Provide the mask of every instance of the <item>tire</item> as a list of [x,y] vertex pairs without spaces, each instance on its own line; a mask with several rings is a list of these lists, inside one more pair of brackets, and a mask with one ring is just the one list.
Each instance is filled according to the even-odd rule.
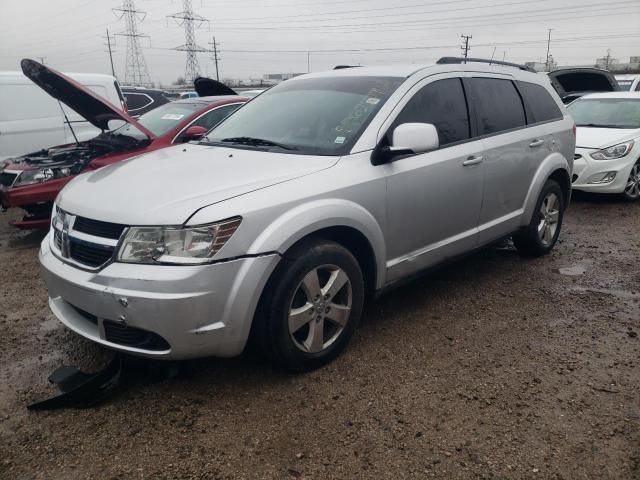
[[530,224],[513,235],[513,241],[519,253],[524,256],[533,257],[545,255],[553,249],[559,236],[562,224],[565,206],[565,198],[562,189],[556,181],[549,179],[545,184],[538,198]]
[[623,194],[626,199],[632,201],[636,201],[640,199],[640,159],[632,168],[625,187]]
[[259,304],[252,334],[253,340],[273,363],[275,367],[292,372],[304,372],[318,368],[335,359],[346,346],[352,337],[361,316],[364,300],[364,281],[362,271],[355,257],[345,248],[334,242],[320,238],[301,242],[286,253],[266,286]]

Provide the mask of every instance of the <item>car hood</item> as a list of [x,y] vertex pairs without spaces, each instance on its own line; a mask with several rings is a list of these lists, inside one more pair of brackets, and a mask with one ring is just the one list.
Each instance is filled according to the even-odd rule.
[[82,85],[59,72],[30,59],[23,59],[20,64],[24,75],[54,98],[65,104],[95,126],[104,131],[109,130],[108,123],[113,120],[121,120],[132,124],[150,139],[156,138],[154,134],[120,109]]
[[576,127],[576,148],[590,148],[599,149],[609,147],[640,136],[640,129],[625,129],[605,128],[583,127]]
[[56,200],[60,208],[74,214],[103,221],[131,225],[181,225],[196,211],[206,206],[319,171],[331,167],[338,161],[338,157],[299,155],[192,144],[187,144],[159,150],[123,161],[79,176],[67,185]]

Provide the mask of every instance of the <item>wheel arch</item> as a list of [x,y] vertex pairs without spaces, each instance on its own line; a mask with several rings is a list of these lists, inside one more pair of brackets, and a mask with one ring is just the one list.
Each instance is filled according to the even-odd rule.
[[538,197],[548,179],[553,179],[559,183],[565,196],[565,209],[567,208],[571,194],[571,176],[570,178],[571,167],[569,163],[560,153],[554,152],[545,159],[541,164],[535,174],[526,197],[524,205],[524,213],[522,217],[521,225],[525,226],[529,224],[533,215]]

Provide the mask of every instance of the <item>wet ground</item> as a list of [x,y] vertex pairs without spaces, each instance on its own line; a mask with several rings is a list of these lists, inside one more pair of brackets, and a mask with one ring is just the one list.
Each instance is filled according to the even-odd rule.
[[371,304],[349,350],[334,363],[319,371],[297,377],[276,372],[251,355],[231,360],[206,359],[188,364],[175,379],[153,382],[144,368],[135,369],[116,396],[96,409],[28,413],[26,404],[54,393],[45,377],[63,362],[91,369],[106,361],[110,355],[62,328],[47,310],[45,289],[38,273],[37,250],[41,235],[12,232],[6,225],[7,214],[0,215],[0,479],[142,478],[196,479],[239,478],[369,478],[640,479],[640,206],[615,199],[581,195],[573,200],[557,250],[543,259],[523,260],[510,248],[490,248],[392,292]]

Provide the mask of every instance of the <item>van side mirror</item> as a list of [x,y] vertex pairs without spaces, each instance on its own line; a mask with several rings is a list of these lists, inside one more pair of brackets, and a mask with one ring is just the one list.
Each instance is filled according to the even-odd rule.
[[404,123],[395,128],[392,135],[392,145],[387,147],[381,147],[376,149],[372,158],[372,164],[379,165],[391,161],[398,156],[424,153],[435,150],[439,147],[439,138],[437,130],[433,124],[421,123]]
[[195,125],[190,127],[185,131],[185,135],[186,141],[198,140],[204,136],[209,131],[204,127]]

